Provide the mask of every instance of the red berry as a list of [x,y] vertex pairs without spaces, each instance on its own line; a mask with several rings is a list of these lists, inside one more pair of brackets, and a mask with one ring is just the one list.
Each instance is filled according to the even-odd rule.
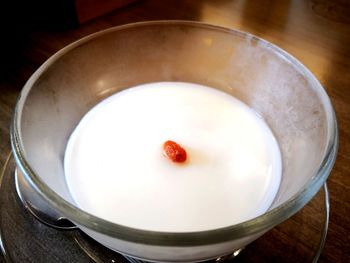
[[183,149],[180,145],[173,141],[167,140],[163,145],[164,155],[168,157],[170,160],[174,162],[181,163],[185,162],[187,158],[187,154],[184,148]]

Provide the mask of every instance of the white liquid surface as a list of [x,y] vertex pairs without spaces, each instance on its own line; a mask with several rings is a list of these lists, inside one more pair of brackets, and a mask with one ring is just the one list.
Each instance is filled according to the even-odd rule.
[[[104,100],[87,113],[73,132],[67,146],[65,157],[65,171],[67,183],[73,198],[80,208],[92,214],[118,224],[140,229],[173,232],[199,231],[219,228],[235,224],[255,217],[265,212],[271,204],[278,190],[281,176],[281,158],[278,145],[272,133],[264,121],[250,108],[230,95],[211,88],[195,84],[176,82],[162,82],[142,85],[118,93]],[[187,161],[182,164],[173,163],[162,155],[162,145],[167,140],[173,140],[187,150]]]

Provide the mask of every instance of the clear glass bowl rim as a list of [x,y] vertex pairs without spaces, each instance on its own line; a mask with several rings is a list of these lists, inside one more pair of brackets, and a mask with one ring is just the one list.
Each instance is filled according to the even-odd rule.
[[[292,56],[278,47],[260,38],[245,32],[200,22],[176,20],[162,20],[158,21],[137,22],[109,28],[87,36],[63,48],[53,55],[43,64],[34,73],[25,84],[17,101],[10,132],[12,149],[17,164],[32,187],[55,209],[74,222],[79,225],[114,238],[135,243],[163,246],[176,246],[185,247],[207,245],[231,241],[266,231],[289,218],[309,202],[324,184],[330,173],[336,158],[338,147],[338,132],[337,123],[333,107],[326,92],[320,83],[308,69]],[[330,117],[328,121],[329,134],[326,151],[322,162],[316,174],[293,196],[289,200],[260,216],[238,224],[213,230],[193,232],[161,232],[144,230],[132,228],[110,222],[86,212],[66,201],[47,186],[33,170],[24,157],[24,152],[19,130],[20,126],[21,114],[26,98],[32,87],[41,74],[63,55],[89,41],[108,33],[138,27],[152,26],[153,25],[188,26],[212,30],[234,35],[241,38],[249,38],[262,44],[288,61],[304,74],[312,84],[315,90],[331,110]]]

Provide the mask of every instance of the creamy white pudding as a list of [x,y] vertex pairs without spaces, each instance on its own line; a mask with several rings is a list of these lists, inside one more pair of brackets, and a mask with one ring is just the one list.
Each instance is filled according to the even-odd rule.
[[[262,118],[246,105],[230,95],[212,88],[195,84],[179,82],[160,82],[141,85],[117,93],[99,103],[86,114],[75,129],[68,142],[64,160],[66,180],[72,196],[78,207],[92,214],[118,224],[140,229],[173,232],[201,231],[229,226],[255,217],[265,212],[272,203],[279,188],[282,168],[280,151],[272,132]],[[174,163],[163,155],[163,143],[168,140],[175,141],[186,150],[187,160],[183,163]]]

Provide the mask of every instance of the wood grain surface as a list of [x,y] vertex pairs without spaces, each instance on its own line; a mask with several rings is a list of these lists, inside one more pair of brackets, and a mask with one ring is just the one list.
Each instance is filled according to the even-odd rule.
[[336,111],[339,126],[340,146],[336,164],[328,180],[328,184],[331,197],[331,209],[328,235],[324,250],[318,262],[350,262],[350,148],[350,1],[344,0],[242,0],[238,1],[230,0],[174,1],[162,0],[142,0],[79,26],[73,24],[50,20],[45,10],[35,10],[29,5],[21,6],[21,2],[2,7],[0,13],[1,17],[0,72],[0,166],[2,167],[10,150],[9,135],[10,123],[17,96],[26,81],[35,70],[51,55],[68,44],[91,33],[113,26],[137,21],[171,19],[180,19],[202,21],[249,32],[265,39],[281,47],[298,59],[311,70],[324,86],[331,99]]

